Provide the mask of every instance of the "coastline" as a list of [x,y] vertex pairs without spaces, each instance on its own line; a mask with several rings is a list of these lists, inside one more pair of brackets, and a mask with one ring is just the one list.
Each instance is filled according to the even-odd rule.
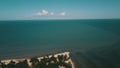
[[[7,64],[11,61],[15,61],[13,62],[17,63],[21,61],[27,60],[29,66],[33,65],[32,64],[30,61],[30,58],[26,59],[24,58],[22,59],[11,59],[1,60],[1,62]],[[55,58],[56,57],[59,55],[68,55],[66,56],[71,58],[65,63],[70,62],[71,64],[72,68],[76,68],[75,67],[74,63],[70,56],[70,52],[65,52],[61,53],[54,54]],[[40,61],[43,57],[38,57],[37,59]],[[48,55],[50,57],[53,55]],[[61,66],[60,68],[62,68]]]

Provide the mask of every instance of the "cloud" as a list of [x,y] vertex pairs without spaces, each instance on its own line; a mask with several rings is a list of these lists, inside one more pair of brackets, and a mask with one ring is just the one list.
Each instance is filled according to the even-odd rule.
[[65,16],[67,14],[65,12],[61,12],[60,15],[61,16]]
[[44,16],[49,14],[50,13],[46,10],[41,10],[43,11],[39,12],[36,14],[34,15],[40,16]]
[[55,15],[55,12],[50,12],[46,10],[43,10],[39,12],[34,14],[34,16],[57,16],[55,17],[60,16],[65,16],[66,14],[66,12],[56,13]]
[[49,14],[52,16],[55,14],[52,12]]

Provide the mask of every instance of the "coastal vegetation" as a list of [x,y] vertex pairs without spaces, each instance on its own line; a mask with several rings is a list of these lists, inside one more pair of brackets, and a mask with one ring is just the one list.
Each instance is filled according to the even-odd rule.
[[71,60],[69,59],[71,58],[66,55],[59,55],[55,57],[55,55],[51,55],[53,56],[45,56],[40,59],[37,58],[39,57],[34,57],[30,59],[30,61],[31,65],[30,66],[27,60],[20,61],[17,63],[12,60],[7,64],[3,63],[5,62],[0,62],[0,68],[72,68],[72,65],[70,61],[67,60]]

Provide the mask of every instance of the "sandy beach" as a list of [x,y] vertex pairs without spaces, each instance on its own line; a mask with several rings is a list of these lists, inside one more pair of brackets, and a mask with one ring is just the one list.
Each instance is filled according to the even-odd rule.
[[[19,61],[24,61],[25,59],[24,58],[22,59],[11,59],[1,60],[2,63],[8,64],[11,60],[15,62],[16,63],[21,62]],[[61,53],[54,54],[55,58],[56,57],[59,55],[67,55],[67,57],[70,57],[70,52],[65,52]],[[72,66],[72,68],[75,68],[74,63],[71,58],[67,61],[66,62],[66,63],[70,62]],[[29,65],[30,67],[32,65],[30,61],[30,58],[29,58],[27,59],[26,59]],[[38,57],[39,62],[43,57]],[[52,55],[49,55],[49,57],[52,57]],[[62,68],[64,67],[59,67]]]

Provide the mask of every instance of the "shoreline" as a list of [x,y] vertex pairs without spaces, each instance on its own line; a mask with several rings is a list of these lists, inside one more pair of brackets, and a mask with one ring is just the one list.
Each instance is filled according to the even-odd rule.
[[[11,59],[1,60],[1,62],[7,64],[11,61],[15,61],[13,62],[18,63],[21,61],[27,60],[29,66],[31,66],[32,65],[30,61],[30,58],[25,59],[25,58],[21,59]],[[66,56],[71,58],[65,63],[70,62],[72,66],[72,68],[76,68],[75,67],[74,63],[70,56],[70,52],[63,52],[61,53],[60,53],[50,55],[47,56],[51,57],[53,55],[56,57],[59,55],[68,55]],[[36,58],[40,61],[44,56],[42,57],[38,57]]]

